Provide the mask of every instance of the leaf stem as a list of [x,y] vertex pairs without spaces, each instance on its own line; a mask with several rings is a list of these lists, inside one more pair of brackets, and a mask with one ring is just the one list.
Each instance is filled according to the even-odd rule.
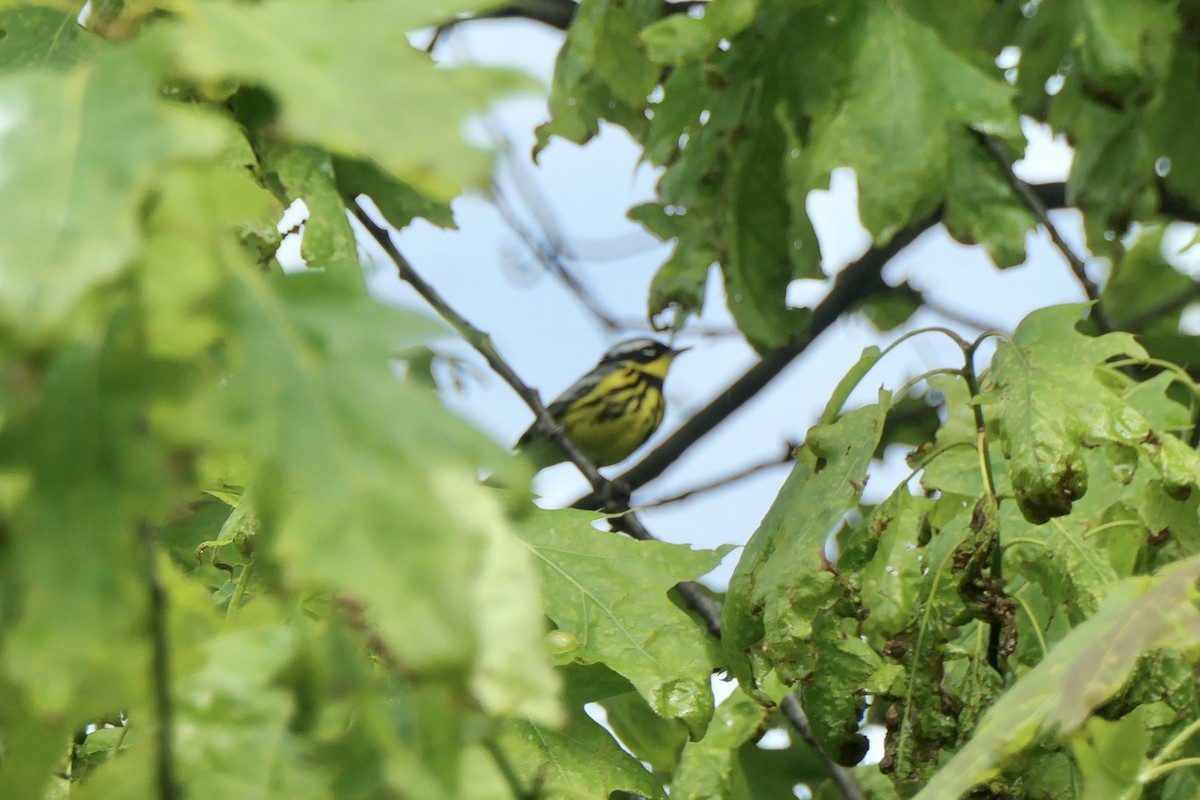
[[1043,659],[1048,655],[1048,645],[1043,632],[1026,599],[1022,594],[1013,594],[1015,598],[1025,612],[1030,621],[1033,630],[1039,643]]
[[1149,783],[1174,770],[1185,767],[1200,766],[1200,757],[1189,757],[1166,763],[1160,765],[1142,772],[1139,776],[1140,783]]
[[[974,355],[984,339],[993,334],[987,333],[978,338],[964,350],[964,363],[963,373],[970,395],[970,402],[977,429],[977,449],[985,490],[998,517],[999,509],[999,500],[996,494],[994,477],[989,458],[985,419],[979,397],[980,391],[978,379],[974,369]],[[989,632],[988,662],[998,673],[1003,674],[1000,663],[1000,651],[1001,623],[992,621]],[[1003,548],[993,543],[989,576],[995,591],[999,591],[1003,581]],[[999,536],[999,520],[997,519],[996,535]]]
[[926,380],[931,377],[942,374],[961,375],[963,370],[947,367],[942,367],[929,370],[917,375],[910,379],[898,389],[896,391],[894,396],[898,398],[902,398],[913,388],[921,382]]
[[243,569],[235,585],[230,597],[226,612],[226,617],[229,617],[239,608],[255,564],[256,563],[252,555],[249,560],[243,564]]
[[1142,783],[1146,783],[1153,779],[1165,760],[1188,740],[1193,735],[1200,730],[1200,717],[1190,723],[1170,740],[1149,763],[1139,776]]

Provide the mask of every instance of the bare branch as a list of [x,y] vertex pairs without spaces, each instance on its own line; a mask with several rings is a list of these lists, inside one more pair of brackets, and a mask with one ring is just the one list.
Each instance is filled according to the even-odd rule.
[[705,484],[697,486],[680,493],[653,501],[637,504],[638,509],[644,509],[660,507],[684,501],[698,494],[721,488],[745,479],[766,470],[792,463],[793,459],[793,453],[798,443],[788,441],[785,446],[785,450],[782,456],[761,462]]
[[[1100,296],[1100,288],[1087,274],[1085,260],[1076,253],[1063,237],[1049,217],[1047,208],[1038,193],[1016,175],[1012,164],[1002,146],[987,134],[977,133],[977,137],[1000,167],[1010,185],[1039,222],[1046,230],[1054,244],[1067,261],[1072,272],[1082,287],[1089,300],[1098,301]],[[1092,307],[1092,316],[1103,331],[1110,331],[1114,328],[1098,304]]]
[[[543,24],[556,30],[567,31],[573,19],[579,4],[574,0],[520,0],[516,2],[482,11],[472,15],[445,22],[436,27],[432,41],[427,45],[426,51],[431,52],[441,37],[459,24],[467,22],[491,19],[525,19]],[[685,0],[681,2],[665,2],[663,16],[689,12],[691,9],[707,5],[708,0]]]
[[1006,326],[989,323],[985,320],[979,319],[922,298],[922,306],[952,321],[981,332],[1000,330],[1004,330]]
[[1200,282],[1193,282],[1186,291],[1179,293],[1148,309],[1124,321],[1124,327],[1129,330],[1136,331],[1158,318],[1183,308],[1200,298]]

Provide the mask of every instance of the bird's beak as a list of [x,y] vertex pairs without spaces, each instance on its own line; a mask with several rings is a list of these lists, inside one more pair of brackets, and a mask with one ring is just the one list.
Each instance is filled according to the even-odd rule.
[[669,351],[672,358],[676,357],[681,354],[691,349],[691,346],[686,346],[679,348],[673,348]]

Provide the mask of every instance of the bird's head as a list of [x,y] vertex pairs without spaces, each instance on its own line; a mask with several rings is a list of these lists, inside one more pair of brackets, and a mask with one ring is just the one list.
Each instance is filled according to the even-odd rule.
[[691,348],[673,348],[649,337],[640,337],[621,342],[610,348],[602,359],[601,364],[608,364],[626,366],[662,380],[666,375],[673,359],[678,355]]

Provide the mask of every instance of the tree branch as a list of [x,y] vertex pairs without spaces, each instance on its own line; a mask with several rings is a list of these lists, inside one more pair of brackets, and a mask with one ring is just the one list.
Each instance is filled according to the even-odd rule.
[[818,757],[826,773],[834,782],[846,800],[864,800],[862,795],[852,774],[846,769],[832,760],[817,741],[797,695],[793,692],[784,697],[780,705],[781,713]]
[[785,445],[785,449],[782,456],[761,462],[705,484],[693,487],[678,494],[636,505],[640,509],[655,508],[684,501],[698,494],[714,490],[742,480],[768,469],[789,464],[793,461],[793,452],[799,443],[789,441]]
[[[579,4],[573,0],[517,0],[519,1],[439,24],[435,30],[433,38],[426,48],[427,52],[432,50],[442,35],[462,23],[490,19],[527,19],[564,32],[570,27]],[[663,17],[675,14],[687,13],[693,8],[707,5],[709,0],[685,0],[681,2],[665,2]]]
[[1038,221],[1046,230],[1054,244],[1067,261],[1072,272],[1082,287],[1089,300],[1093,301],[1091,313],[1096,322],[1103,331],[1113,331],[1113,326],[1099,305],[1100,288],[1087,274],[1085,261],[1068,244],[1049,217],[1047,207],[1042,201],[1038,193],[1016,175],[1012,164],[1002,146],[990,136],[977,132],[976,136],[1001,169],[1010,185]]

